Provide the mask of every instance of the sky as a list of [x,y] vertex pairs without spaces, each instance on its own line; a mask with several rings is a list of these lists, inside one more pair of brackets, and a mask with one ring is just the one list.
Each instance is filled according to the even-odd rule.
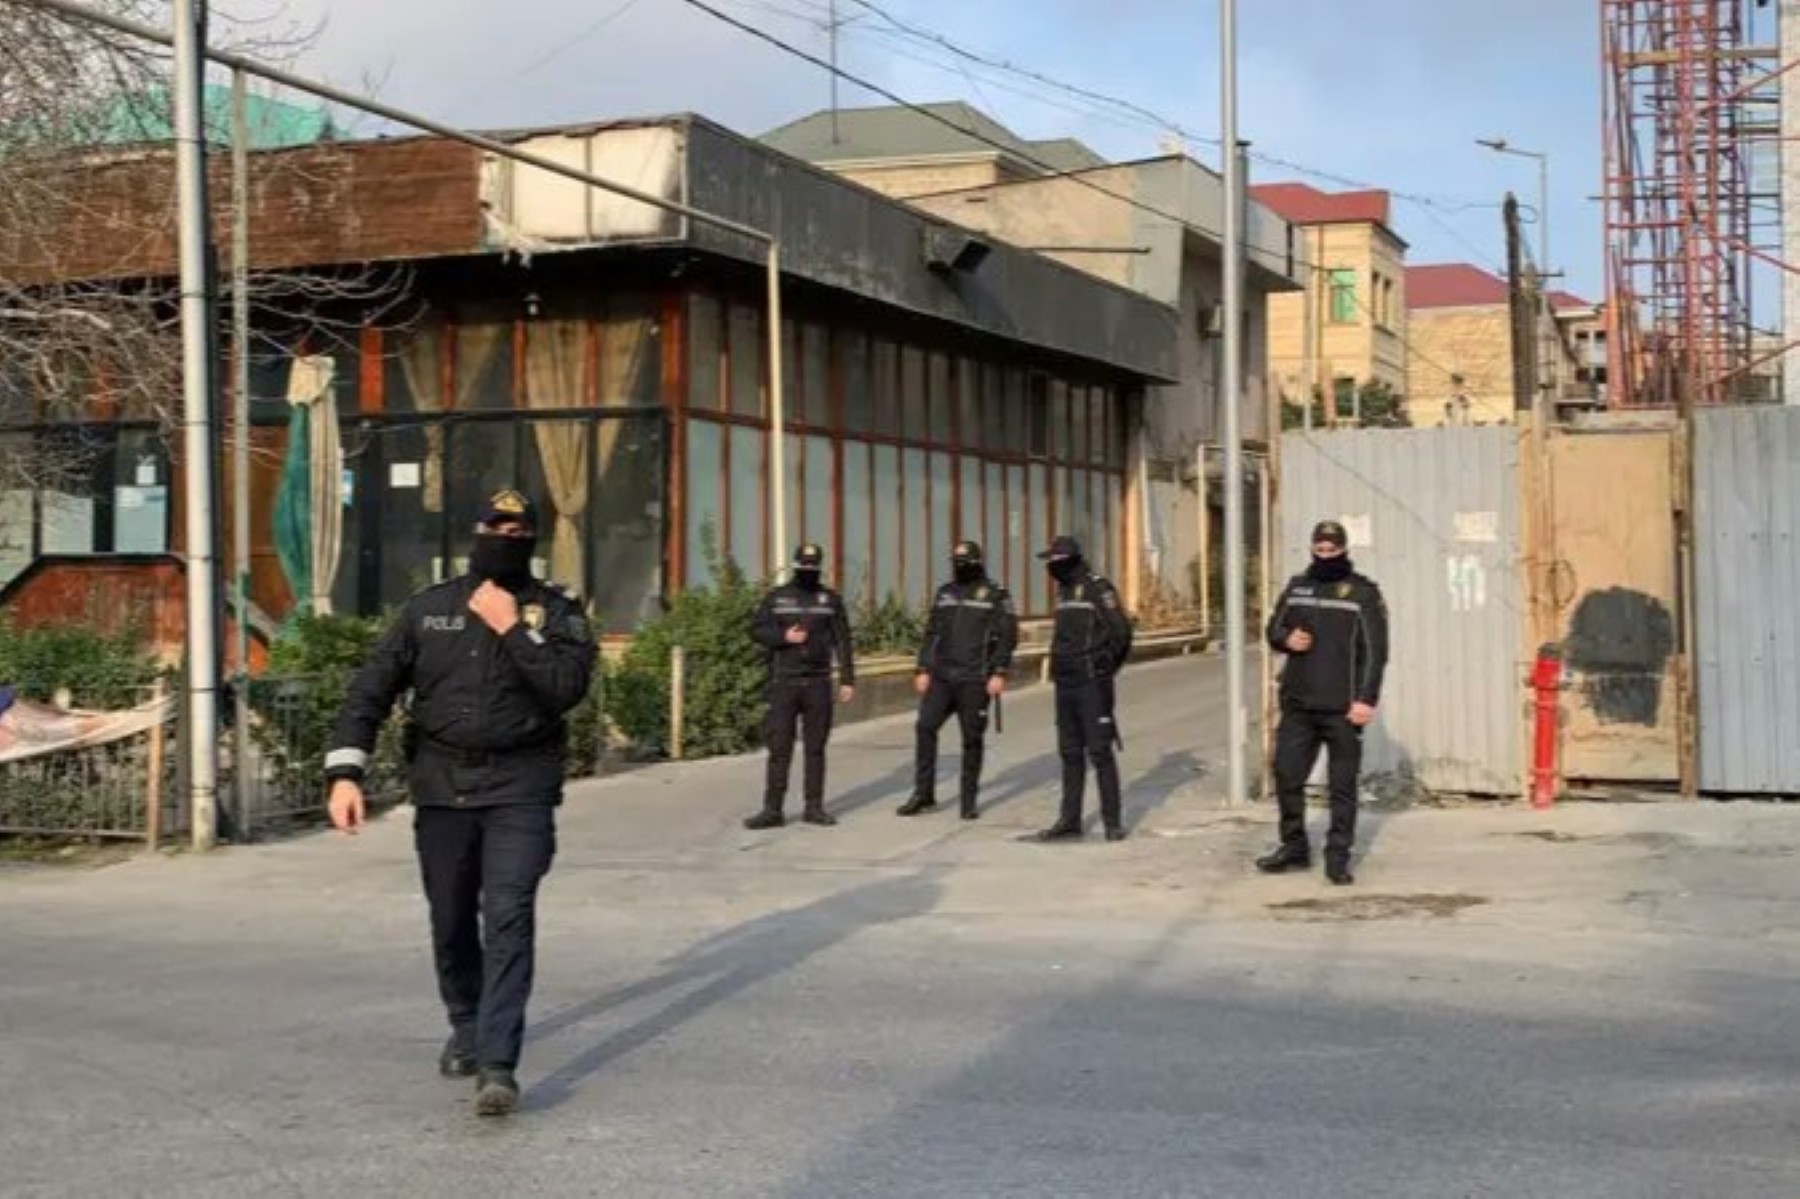
[[[1602,295],[1601,132],[1597,0],[1239,0],[1240,135],[1266,154],[1318,174],[1255,160],[1253,182],[1304,181],[1329,190],[1369,184],[1395,192],[1394,226],[1410,244],[1409,263],[1468,261],[1497,271],[1505,259],[1498,202],[1509,188],[1536,211],[1537,163],[1478,148],[1475,138],[1498,138],[1549,155],[1551,263],[1567,289],[1592,300]],[[233,13],[317,31],[294,65],[305,72],[468,127],[493,129],[693,110],[752,136],[830,104],[829,74],[676,0],[245,0]],[[886,14],[972,51],[1083,89],[1128,101],[1198,138],[1217,138],[1220,94],[1218,0],[874,0]],[[1170,129],[1007,72],[972,64],[929,42],[907,37],[859,0],[840,0],[839,66],[916,102],[967,99],[1029,139],[1076,136],[1110,159],[1159,154]],[[828,0],[707,0],[716,7],[821,57],[827,55]],[[844,81],[839,100],[847,108],[886,102]],[[1191,153],[1216,167],[1217,146],[1194,140]]]

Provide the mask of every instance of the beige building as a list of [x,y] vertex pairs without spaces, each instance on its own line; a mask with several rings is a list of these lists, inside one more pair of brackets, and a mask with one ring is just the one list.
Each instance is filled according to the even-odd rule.
[[[1466,262],[1415,266],[1406,271],[1409,302],[1408,407],[1414,425],[1509,423],[1513,419],[1516,403],[1511,301],[1506,280]],[[1536,323],[1538,384],[1562,413],[1604,403],[1606,341],[1602,308],[1565,292],[1552,292]]]
[[915,196],[1006,183],[1102,166],[1106,160],[1076,139],[1026,140],[966,103],[946,102],[920,106],[924,112],[893,106],[818,112],[769,132],[760,139],[764,144],[895,198],[905,199]]
[[1390,196],[1384,191],[1326,193],[1304,184],[1282,183],[1253,186],[1251,196],[1293,227],[1305,290],[1270,298],[1266,355],[1272,381],[1290,403],[1298,404],[1308,393],[1334,399],[1326,408],[1327,421],[1354,420],[1358,412],[1357,393],[1373,383],[1401,396],[1406,390],[1407,307],[1405,272],[1406,243],[1392,229]]

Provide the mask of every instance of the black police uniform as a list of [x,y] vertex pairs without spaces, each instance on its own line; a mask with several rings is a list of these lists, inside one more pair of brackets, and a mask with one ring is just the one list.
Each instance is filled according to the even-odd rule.
[[[855,673],[851,629],[843,599],[816,579],[823,553],[810,545],[795,556],[796,579],[767,593],[753,618],[752,635],[769,653],[769,683],[766,737],[769,752],[763,810],[745,822],[751,827],[775,827],[782,823],[798,723],[804,726],[804,821],[827,826],[836,822],[824,809],[825,753],[833,719],[833,667],[836,663],[842,686],[854,687]],[[807,630],[807,640],[798,645],[787,642],[786,631],[797,625]]]
[[[977,579],[946,584],[936,592],[916,670],[930,679],[919,709],[916,730],[915,783],[912,799],[899,810],[899,815],[911,816],[934,809],[939,732],[952,713],[958,716],[962,737],[960,804],[962,818],[975,820],[990,699],[987,688],[992,677],[1003,677],[1010,671],[1018,639],[1018,620],[1010,593],[983,575]],[[956,548],[953,558],[980,571],[980,547],[964,542]]]
[[1059,821],[1043,835],[1048,839],[1080,836],[1087,764],[1092,762],[1100,795],[1102,818],[1110,840],[1124,836],[1121,788],[1115,750],[1120,740],[1115,718],[1115,676],[1129,657],[1134,634],[1115,586],[1080,562],[1080,546],[1071,539],[1058,537],[1046,557],[1063,557],[1079,563],[1072,578],[1056,585],[1054,630],[1049,665],[1055,688],[1059,751],[1062,761],[1062,801]]
[[468,1054],[484,1073],[517,1068],[534,968],[536,895],[555,853],[555,809],[561,802],[565,771],[565,716],[588,695],[598,653],[581,608],[559,588],[530,578],[508,587],[519,603],[520,623],[499,637],[468,606],[482,579],[467,574],[428,589],[408,601],[351,685],[327,758],[327,779],[361,781],[381,727],[404,692],[411,692],[405,738],[409,785],[415,812],[415,842],[427,898],[440,991],[454,1033],[444,1066]]
[[[1309,864],[1310,853],[1305,820],[1305,785],[1322,745],[1329,753],[1330,818],[1325,861],[1335,880],[1348,881],[1348,864],[1354,842],[1358,810],[1357,790],[1362,750],[1362,729],[1349,720],[1349,709],[1356,703],[1378,706],[1388,653],[1388,620],[1385,602],[1377,584],[1351,569],[1348,559],[1338,558],[1339,568],[1317,563],[1285,585],[1268,623],[1266,635],[1273,650],[1287,655],[1280,681],[1281,721],[1277,732],[1273,767],[1280,811],[1280,848],[1260,863],[1267,871]],[[1296,628],[1310,632],[1314,642],[1306,652],[1290,652],[1286,640]]]

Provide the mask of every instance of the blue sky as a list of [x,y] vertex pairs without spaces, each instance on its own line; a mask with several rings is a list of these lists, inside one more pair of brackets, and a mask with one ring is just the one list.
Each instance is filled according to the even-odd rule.
[[[1597,300],[1603,288],[1600,239],[1601,135],[1598,0],[1240,0],[1241,131],[1259,150],[1329,174],[1432,201],[1396,201],[1394,224],[1411,245],[1410,262],[1472,261],[1495,269],[1504,258],[1497,201],[1508,188],[1535,205],[1536,164],[1479,149],[1473,139],[1494,136],[1551,155],[1551,257],[1570,290]],[[292,0],[287,16],[324,26],[300,67],[465,124],[486,128],[693,109],[752,134],[826,105],[826,74],[671,0],[307,0]],[[1198,134],[1216,135],[1219,113],[1217,0],[877,0],[887,12],[986,55],[1140,105]],[[842,66],[914,100],[969,99],[1028,137],[1078,136],[1110,158],[1157,154],[1164,131],[1010,75],[958,62],[949,52],[901,36],[855,0],[838,0],[841,16],[856,18],[839,41]],[[825,0],[711,0],[731,14],[823,56]],[[1339,183],[1257,162],[1256,181],[1298,179],[1334,189]],[[882,102],[844,83],[845,106]],[[1215,147],[1195,145],[1196,157],[1216,164]]]

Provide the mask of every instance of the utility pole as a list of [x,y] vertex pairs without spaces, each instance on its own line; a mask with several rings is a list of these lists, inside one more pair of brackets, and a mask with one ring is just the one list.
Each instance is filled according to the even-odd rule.
[[1247,713],[1245,705],[1246,593],[1245,572],[1242,418],[1244,261],[1243,246],[1244,158],[1238,135],[1237,38],[1236,0],[1221,0],[1221,142],[1225,187],[1223,231],[1224,378],[1219,392],[1223,400],[1225,595],[1229,751],[1227,800],[1235,805],[1245,802],[1247,786]]
[[834,146],[840,143],[839,110],[839,82],[838,53],[839,33],[841,26],[837,0],[830,0],[827,32],[829,36],[831,139]]
[[239,838],[246,841],[251,836],[249,750],[249,605],[251,536],[250,471],[250,309],[248,289],[249,267],[249,146],[247,74],[241,69],[232,70],[232,234],[233,428],[232,569],[235,622],[233,692],[232,777]]
[[215,492],[212,321],[215,297],[208,256],[208,206],[203,102],[206,0],[174,0],[174,118],[176,141],[181,339],[183,350],[183,470],[186,475],[186,616],[188,780],[192,843],[195,850],[211,850],[216,840],[218,693],[218,583],[215,550]]

